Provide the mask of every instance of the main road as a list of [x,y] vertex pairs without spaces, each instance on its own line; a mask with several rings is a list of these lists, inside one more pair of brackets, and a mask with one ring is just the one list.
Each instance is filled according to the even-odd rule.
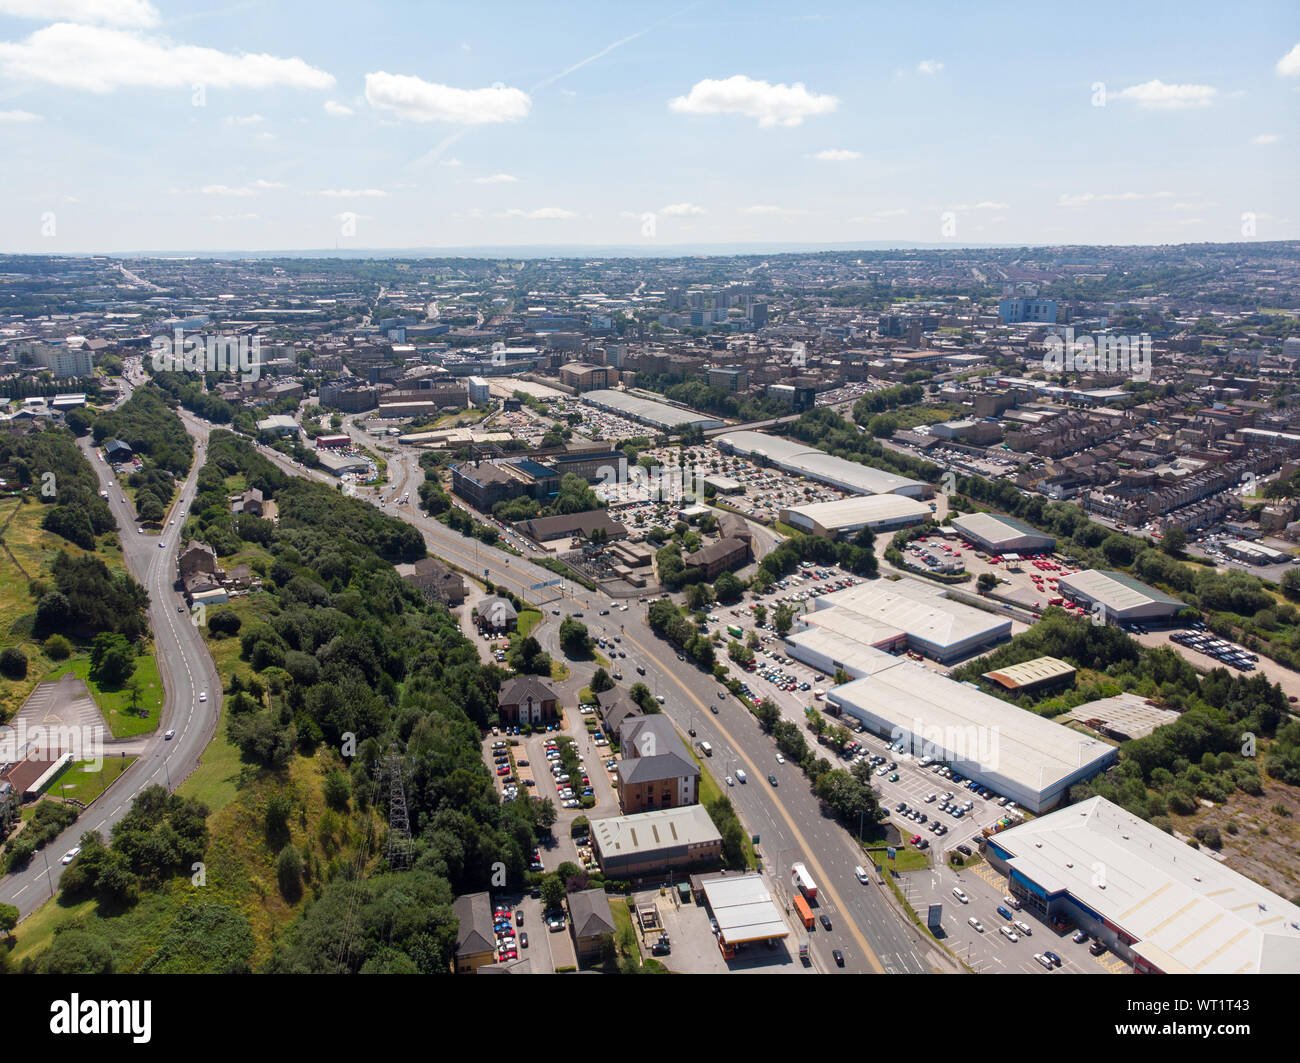
[[[693,725],[700,739],[710,741],[715,755],[705,762],[718,779],[740,767],[748,771],[749,783],[725,789],[752,833],[760,837],[760,850],[785,903],[790,901],[789,867],[803,860],[819,885],[819,911],[832,919],[832,932],[817,929],[809,937],[818,968],[835,971],[830,950],[841,948],[849,971],[884,973],[924,973],[953,970],[955,966],[903,918],[872,877],[868,886],[858,882],[854,867],[871,864],[846,830],[824,814],[799,767],[776,763],[776,750],[770,738],[762,734],[752,714],[735,697],[724,695],[712,675],[677,659],[676,651],[652,633],[638,601],[621,602],[567,581],[560,587],[536,588],[557,578],[554,572],[464,536],[420,512],[415,489],[420,481],[416,455],[395,450],[387,459],[391,480],[383,493],[394,500],[384,510],[420,529],[432,554],[542,606],[548,623],[551,608],[563,607],[565,613],[581,612],[593,635],[620,635],[629,665],[646,668],[645,683],[665,697],[665,712],[684,733]],[[258,450],[288,473],[333,483],[331,478],[303,468],[276,451],[263,447]],[[354,488],[357,496],[378,501],[380,493]],[[399,506],[395,501],[409,491],[410,502]],[[776,775],[778,787],[768,784],[768,774]]]
[[[26,868],[0,879],[0,902],[15,905],[23,918],[54,895],[63,854],[77,844],[83,832],[95,830],[107,838],[112,827],[128,812],[135,796],[146,787],[160,783],[172,791],[193,771],[215,730],[222,697],[218,674],[202,638],[173,585],[180,532],[189,505],[193,502],[198,473],[205,456],[206,429],[197,433],[194,463],[182,486],[161,535],[139,532],[132,508],[113,471],[95,450],[88,436],[78,441],[109,499],[109,506],[116,518],[125,566],[149,594],[148,616],[165,696],[158,732],[141,738],[138,758],[108,790],[85,810],[76,822],[34,856]],[[163,736],[169,730],[176,732],[171,740]]]

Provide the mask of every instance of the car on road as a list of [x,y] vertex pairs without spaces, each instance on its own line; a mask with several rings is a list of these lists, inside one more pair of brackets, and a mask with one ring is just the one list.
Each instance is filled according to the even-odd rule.
[[826,914],[820,914],[819,920],[824,930],[828,931],[832,931],[832,922]]
[[837,966],[842,968],[845,962],[842,951],[838,949],[834,949],[832,953],[835,962]]
[[778,780],[774,774],[769,774],[768,779],[771,786],[776,787],[778,786]]
[[736,778],[741,784],[745,784],[747,781],[747,774],[741,769],[737,769],[736,774]]
[[184,611],[184,606],[182,605],[178,605],[177,608],[178,613],[183,613]]
[[690,727],[688,731],[689,736],[693,738],[697,736],[696,728]]
[[80,853],[82,851],[80,846],[74,846],[61,858],[61,863],[65,865],[70,864]]
[[776,759],[778,764],[785,764],[785,759],[782,754],[778,753]]
[[519,936],[519,944],[521,949],[527,949],[529,946],[527,932],[521,932]]
[[734,786],[735,782],[732,776],[728,775],[725,778],[726,785],[730,786]]
[[160,540],[158,544],[159,548],[164,548],[166,544],[165,545],[165,541]]
[[952,892],[953,896],[962,904],[969,904],[969,898],[965,892],[958,887],[953,887]]
[[170,729],[165,732],[164,736],[164,740],[171,740],[175,735],[175,729]]
[[720,712],[717,706],[712,703],[709,707],[712,714],[716,715]]
[[198,700],[201,702],[206,702],[207,698],[207,693],[205,691],[200,692]]

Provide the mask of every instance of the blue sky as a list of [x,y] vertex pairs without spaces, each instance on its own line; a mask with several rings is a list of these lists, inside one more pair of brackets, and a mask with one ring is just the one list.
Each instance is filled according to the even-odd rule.
[[1300,238],[1297,204],[1300,10],[1294,3],[1096,3],[1034,9],[1016,4],[824,4],[795,15],[789,5],[707,2],[671,7],[631,3],[479,4],[183,3],[176,0],[0,0],[0,150],[5,157],[0,249],[53,252],[159,249],[283,249],[558,244],[662,245],[760,242],[1167,243]]

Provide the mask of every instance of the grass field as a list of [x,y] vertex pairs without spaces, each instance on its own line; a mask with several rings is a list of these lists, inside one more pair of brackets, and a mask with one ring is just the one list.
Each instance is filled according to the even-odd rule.
[[[28,677],[20,681],[0,680],[0,721],[11,718],[48,671],[58,663],[45,656],[32,633],[36,602],[28,591],[29,578],[49,581],[49,566],[61,550],[73,557],[84,555],[87,551],[40,528],[48,509],[37,502],[4,499],[0,506],[0,526],[13,515],[4,536],[4,542],[14,556],[20,569],[5,551],[0,550],[0,649],[19,646],[29,659]],[[109,533],[100,538],[100,547],[94,552],[114,571],[121,570],[123,566],[116,533]]]
[[89,804],[103,793],[137,758],[133,757],[105,757],[101,765],[96,769],[89,760],[70,764],[49,786],[46,792],[56,796],[75,799]]
[[90,678],[90,657],[74,657],[44,678],[57,679],[69,673],[75,674],[85,682],[115,738],[127,738],[157,730],[164,694],[155,657],[151,653],[136,657],[136,668],[132,678],[139,683],[138,708],[147,711],[147,717],[132,715],[130,709],[132,695],[129,688],[105,688]]
[[529,636],[543,620],[543,615],[539,610],[526,609],[519,613],[517,621],[517,629],[518,637],[522,639]]

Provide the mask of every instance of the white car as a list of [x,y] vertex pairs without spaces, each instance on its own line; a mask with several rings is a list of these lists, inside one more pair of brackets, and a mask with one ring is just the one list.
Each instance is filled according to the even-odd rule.
[[1054,964],[1043,954],[1039,953],[1034,955],[1034,959],[1049,971],[1054,969]]
[[201,702],[206,702],[207,698],[206,690],[199,694],[198,700]]
[[171,740],[175,735],[175,729],[170,729],[165,732],[164,737],[165,740]]
[[158,544],[159,548],[165,548],[166,543],[165,542],[165,541],[160,540]]
[[729,775],[725,777],[726,784],[730,787],[735,785],[735,782],[732,776]]
[[785,764],[785,759],[782,754],[778,753],[776,759],[779,764]]
[[975,917],[970,917],[968,920],[969,925],[973,927],[978,933],[984,933],[985,929],[984,925]]
[[999,927],[999,932],[1011,942],[1018,942],[1019,938],[1018,934],[1014,931],[1010,925],[1004,925]]
[[80,846],[73,846],[62,858],[61,863],[65,865],[70,864],[80,853],[82,851]]
[[958,887],[953,887],[952,892],[953,896],[962,904],[969,904],[969,899],[965,892]]

